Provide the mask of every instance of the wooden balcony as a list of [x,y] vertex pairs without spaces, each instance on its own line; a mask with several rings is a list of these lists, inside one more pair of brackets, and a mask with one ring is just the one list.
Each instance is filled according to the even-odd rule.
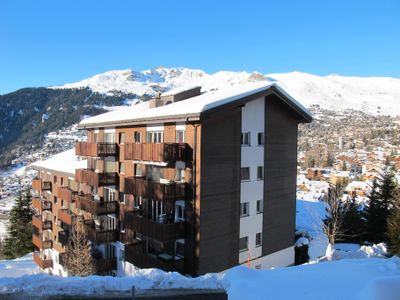
[[42,210],[51,211],[52,207],[52,202],[47,200],[42,200]]
[[58,212],[58,219],[64,223],[70,225],[72,225],[72,217],[73,217],[69,210],[70,209],[59,209]]
[[135,231],[144,235],[160,241],[164,241],[175,240],[185,238],[185,230],[186,222],[168,223],[157,223],[152,220],[140,215],[135,212],[127,212],[124,216],[124,223],[126,228]]
[[41,179],[33,179],[32,182],[32,188],[37,191],[47,191],[47,190],[51,191],[52,187],[52,185],[51,181],[44,181]]
[[116,258],[110,258],[106,259],[102,258],[103,259],[96,259],[95,262],[96,273],[99,274],[106,273],[113,270],[116,270],[117,268]]
[[52,259],[44,255],[39,253],[40,252],[34,252],[33,255],[33,259],[36,264],[42,269],[51,268],[53,264],[52,261]]
[[50,229],[51,231],[52,227],[52,222],[49,220],[43,220],[41,215],[36,215],[32,217],[32,225],[37,228],[41,230],[45,230]]
[[124,148],[124,156],[125,160],[151,161],[156,162],[163,162],[190,161],[191,157],[188,144],[180,143],[148,143],[125,143]]
[[111,185],[117,185],[119,181],[119,177],[117,173],[113,172],[96,173],[94,170],[84,169],[77,169],[75,173],[75,181],[79,183],[83,183],[90,186],[97,187]]
[[134,177],[126,177],[124,180],[124,192],[127,194],[132,194],[136,196],[140,196],[149,198],[158,201],[169,201],[184,200],[189,199],[189,195],[188,188],[186,183],[166,183],[154,182],[148,181],[142,178]]
[[78,192],[73,191],[68,187],[59,187],[57,192],[57,196],[59,199],[63,199],[65,202],[70,203],[74,201],[75,199],[75,197],[74,197],[77,193]]
[[114,230],[104,230],[100,228],[93,226],[92,226],[89,222],[85,224],[85,228],[87,232],[88,239],[94,243],[97,244],[108,243],[115,242],[117,239],[117,232]]
[[34,245],[35,246],[40,249],[48,249],[52,248],[52,240],[45,238],[44,238],[42,234],[36,235],[34,234],[32,237],[32,241]]
[[[125,245],[125,260],[131,263],[135,266],[141,268],[156,268],[164,270],[169,272],[174,271],[182,273],[184,272],[184,259],[174,259],[174,257],[167,255],[158,255],[146,254],[143,242],[138,242],[134,243]],[[165,259],[167,256],[171,258],[167,260]]]
[[77,195],[75,196],[76,202],[76,207],[90,213],[94,215],[98,215],[111,213],[115,213],[117,208],[116,202],[114,201],[110,202],[106,202],[101,200],[95,200],[93,196],[91,195]]
[[118,145],[115,143],[103,143],[97,142],[99,143],[91,142],[79,142],[75,144],[75,154],[79,156],[101,157],[112,156],[116,156],[118,153]]

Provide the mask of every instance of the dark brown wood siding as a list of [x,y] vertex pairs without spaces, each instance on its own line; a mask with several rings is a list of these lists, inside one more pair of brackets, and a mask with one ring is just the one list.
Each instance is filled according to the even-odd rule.
[[200,241],[197,274],[222,271],[238,264],[239,211],[240,195],[240,160],[241,151],[240,144],[241,122],[241,108],[232,108],[225,111],[209,115],[202,121],[201,146],[201,178],[200,219],[199,229]]
[[298,124],[295,116],[282,102],[277,96],[273,95],[266,96],[265,115],[265,145],[264,160],[265,164],[264,197],[263,232],[263,237],[262,256],[267,255],[294,245],[295,224],[296,198],[296,177],[297,155],[297,136]]

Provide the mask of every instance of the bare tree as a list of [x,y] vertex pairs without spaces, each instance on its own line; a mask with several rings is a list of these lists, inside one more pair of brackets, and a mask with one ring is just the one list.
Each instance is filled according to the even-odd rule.
[[329,244],[325,255],[329,258],[332,253],[332,247],[335,243],[337,239],[343,238],[345,234],[345,230],[343,227],[344,218],[346,211],[347,206],[343,204],[342,200],[343,196],[343,186],[339,184],[335,185],[330,185],[328,192],[325,199],[326,203],[326,213],[327,217],[322,224],[323,230],[328,239]]
[[87,276],[91,275],[95,273],[95,265],[94,260],[91,254],[91,246],[88,241],[87,232],[83,223],[82,219],[78,217],[78,218],[74,220],[70,237],[66,247],[65,266],[70,276]]

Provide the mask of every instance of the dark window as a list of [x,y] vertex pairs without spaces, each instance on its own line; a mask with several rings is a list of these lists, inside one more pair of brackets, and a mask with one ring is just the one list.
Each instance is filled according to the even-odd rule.
[[256,205],[256,209],[257,213],[262,213],[263,211],[263,201],[261,200],[257,200]]
[[262,235],[261,233],[257,233],[256,236],[255,246],[258,247],[262,245]]
[[54,176],[54,180],[53,178],[54,183],[57,183],[57,176]]
[[249,215],[249,202],[244,202],[246,203],[240,203],[240,217],[244,217]]
[[63,177],[60,178],[61,184],[62,187],[63,185]]
[[241,170],[241,179],[242,181],[246,181],[250,180],[250,168],[248,167],[242,167]]
[[120,259],[121,261],[125,261],[125,251],[121,249],[120,250]]
[[125,142],[126,135],[125,132],[120,132],[119,135],[119,144],[124,144]]
[[137,143],[141,143],[141,132],[135,131],[134,134],[134,142]]
[[263,167],[262,166],[258,166],[257,169],[257,178],[258,180],[262,180],[264,177]]
[[249,146],[251,145],[250,136],[250,132],[243,132],[245,133],[241,133],[241,145],[244,146]]
[[248,237],[246,236],[247,237],[243,237],[239,239],[239,252],[245,251],[248,250]]
[[263,146],[264,144],[264,134],[263,132],[259,132],[257,136],[258,142],[258,146]]
[[57,204],[57,198],[58,197],[54,196],[54,204]]
[[176,255],[180,257],[184,257],[184,243],[180,242],[181,241],[176,241]]

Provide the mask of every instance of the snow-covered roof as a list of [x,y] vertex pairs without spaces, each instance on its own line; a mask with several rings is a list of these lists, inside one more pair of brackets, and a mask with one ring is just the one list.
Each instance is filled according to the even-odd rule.
[[80,160],[75,154],[75,149],[72,149],[65,151],[55,155],[46,160],[38,161],[32,164],[32,167],[35,169],[44,170],[42,169],[56,171],[73,175],[75,174],[75,169],[86,168],[87,164],[87,160]]
[[113,111],[85,119],[80,122],[79,126],[83,128],[88,127],[123,125],[148,121],[174,119],[182,119],[199,117],[201,113],[252,95],[273,89],[281,94],[287,104],[301,113],[305,119],[311,120],[312,118],[308,110],[289,95],[275,83],[269,83],[269,84],[257,82],[233,86],[215,91],[209,91],[194,97],[164,106],[138,111],[133,106],[118,110]]

